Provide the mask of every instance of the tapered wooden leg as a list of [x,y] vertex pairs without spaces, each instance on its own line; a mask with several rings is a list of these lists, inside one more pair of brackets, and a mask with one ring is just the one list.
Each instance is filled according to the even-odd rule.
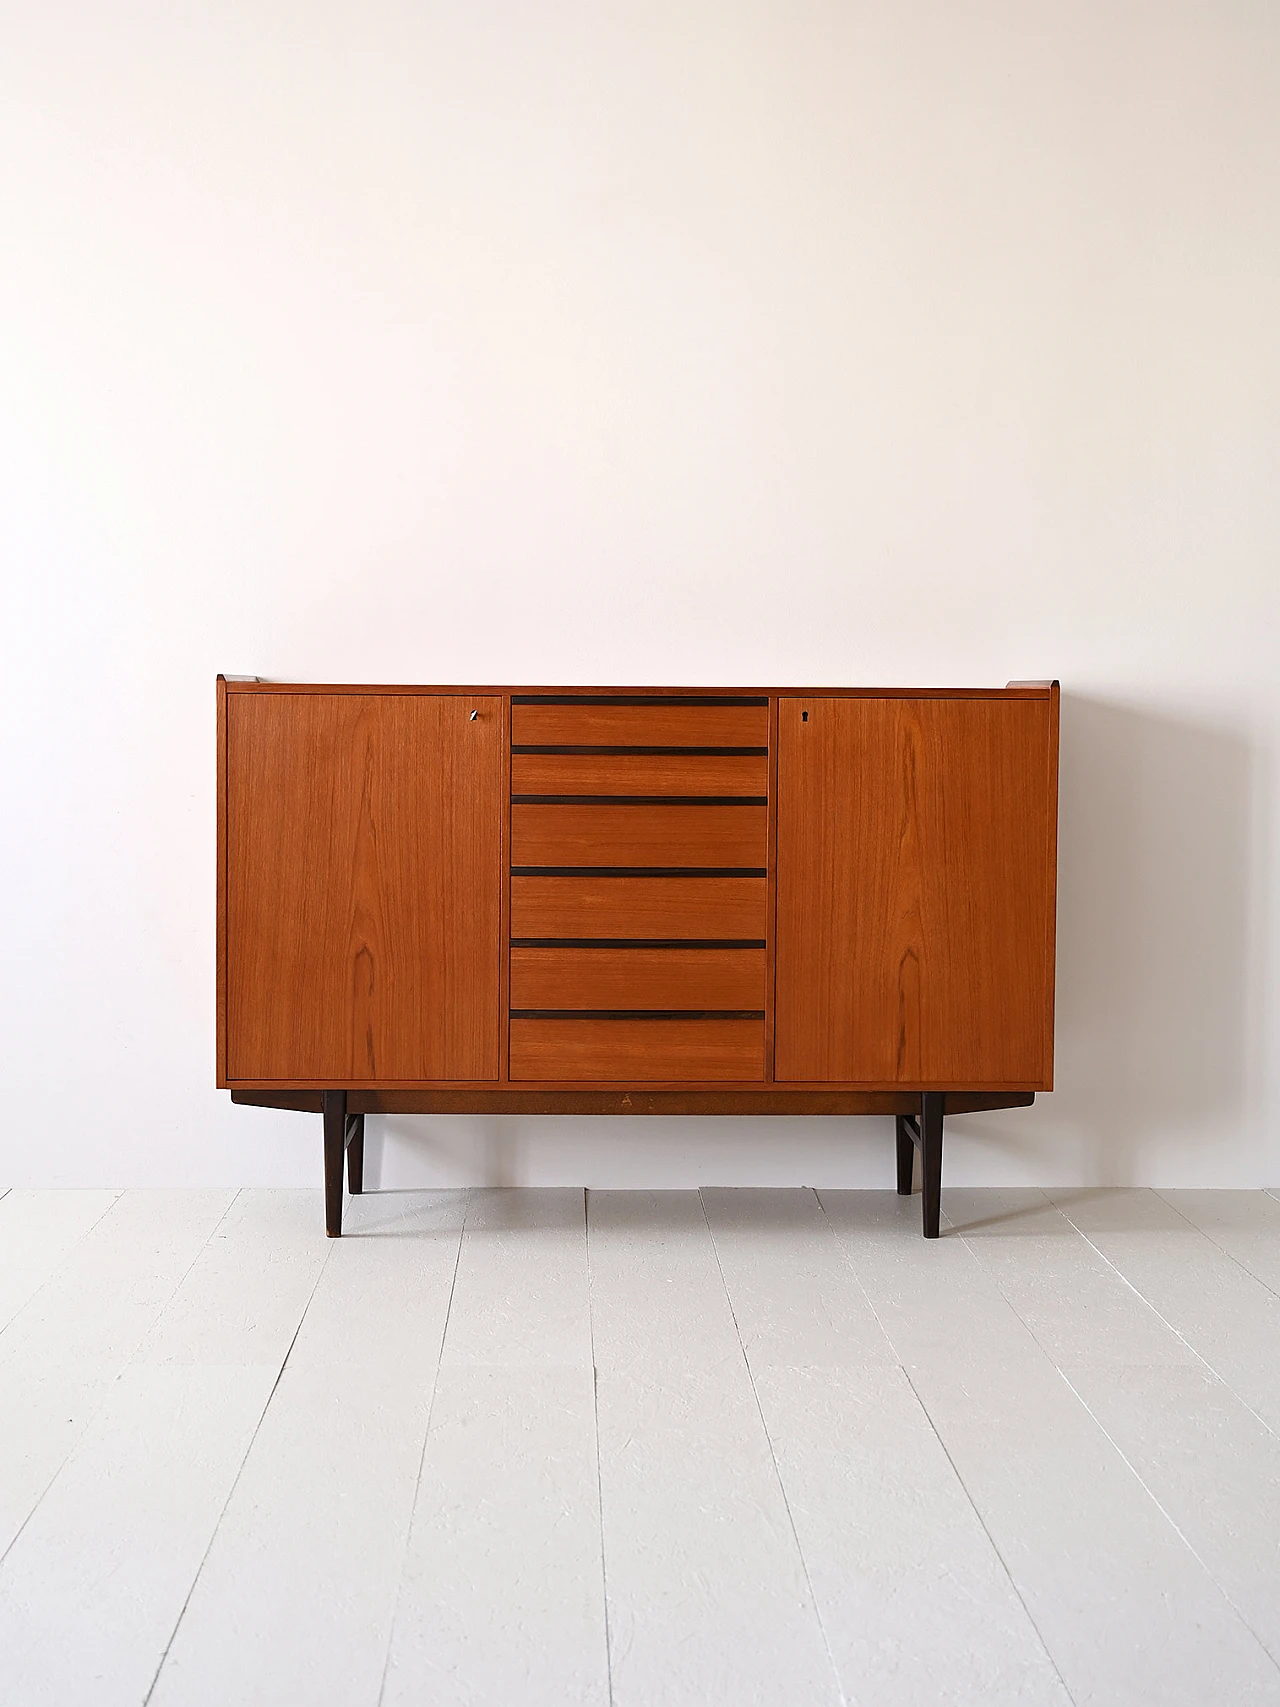
[[361,1194],[363,1189],[364,1143],[364,1132],[365,1118],[363,1114],[347,1115],[347,1127],[349,1135],[346,1141],[347,1159],[348,1191],[353,1195]]
[[326,1232],[329,1237],[340,1237],[342,1230],[343,1192],[343,1157],[346,1144],[347,1112],[347,1094],[345,1090],[323,1092],[324,1163]]
[[899,1114],[895,1117],[897,1170],[897,1194],[907,1196],[911,1195],[913,1188],[914,1157],[915,1145],[906,1118]]
[[925,1238],[937,1238],[939,1234],[943,1131],[945,1095],[939,1092],[923,1092],[920,1120],[923,1234]]

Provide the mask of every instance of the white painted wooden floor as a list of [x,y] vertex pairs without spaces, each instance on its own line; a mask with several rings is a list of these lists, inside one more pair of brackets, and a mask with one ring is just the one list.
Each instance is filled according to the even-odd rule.
[[481,1707],[781,1707],[850,1703],[1203,1707],[1280,1701],[1280,1196],[1258,1192],[946,1191],[944,1238],[921,1241],[918,1202],[883,1193],[719,1190],[650,1194],[532,1190],[374,1194],[348,1204],[348,1238],[325,1241],[318,1192],[8,1192],[0,1204],[0,1701],[15,1706]]

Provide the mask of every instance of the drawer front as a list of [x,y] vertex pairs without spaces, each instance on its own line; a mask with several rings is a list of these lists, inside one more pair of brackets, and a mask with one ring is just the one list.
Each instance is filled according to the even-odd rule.
[[522,704],[514,700],[511,709],[511,737],[513,745],[570,745],[642,747],[766,747],[768,740],[768,701],[753,705],[673,704],[656,698],[637,705],[588,703]]
[[515,948],[511,952],[510,998],[512,1009],[649,1010],[760,1010],[764,1009],[765,957],[764,949],[704,948],[672,949],[595,947]]
[[510,1079],[514,1081],[622,1082],[630,1084],[665,1082],[752,1082],[764,1079],[764,1023],[762,1019],[576,1019],[512,1017],[510,1037]]
[[768,787],[768,754],[750,755],[712,754],[516,754],[512,756],[511,788],[514,795],[591,796],[662,796],[764,798]]
[[625,805],[518,805],[511,808],[511,861],[513,867],[733,868],[763,871],[767,857],[767,808],[763,806]]
[[517,939],[577,939],[763,941],[766,934],[766,882],[764,878],[514,877],[511,881],[511,935]]

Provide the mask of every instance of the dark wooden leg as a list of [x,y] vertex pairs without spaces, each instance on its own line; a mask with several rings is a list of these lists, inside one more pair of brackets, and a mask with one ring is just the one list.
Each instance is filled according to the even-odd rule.
[[363,1190],[364,1142],[364,1130],[365,1118],[363,1114],[352,1114],[347,1117],[347,1127],[349,1135],[346,1140],[347,1158],[348,1190],[353,1195],[361,1194]]
[[939,1234],[941,1177],[945,1094],[938,1092],[923,1092],[919,1125],[921,1157],[923,1231],[924,1238],[937,1238]]
[[895,1117],[897,1168],[897,1191],[899,1195],[908,1196],[912,1194],[913,1186],[914,1156],[915,1146],[910,1128],[905,1117],[899,1114]]
[[347,1094],[345,1090],[323,1092],[323,1116],[326,1232],[329,1237],[340,1237],[342,1230],[343,1192],[343,1160],[347,1131]]

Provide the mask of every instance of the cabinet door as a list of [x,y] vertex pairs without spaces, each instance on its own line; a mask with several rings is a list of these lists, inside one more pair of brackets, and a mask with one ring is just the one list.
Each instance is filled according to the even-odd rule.
[[499,1071],[503,768],[501,700],[404,694],[236,693],[228,696],[226,734],[227,1078],[297,1081],[495,1080]]
[[1045,1088],[1051,1083],[1054,861],[1056,830],[1056,708],[1048,698],[781,699],[779,722],[776,971],[776,1079],[961,1088],[976,1085]]

